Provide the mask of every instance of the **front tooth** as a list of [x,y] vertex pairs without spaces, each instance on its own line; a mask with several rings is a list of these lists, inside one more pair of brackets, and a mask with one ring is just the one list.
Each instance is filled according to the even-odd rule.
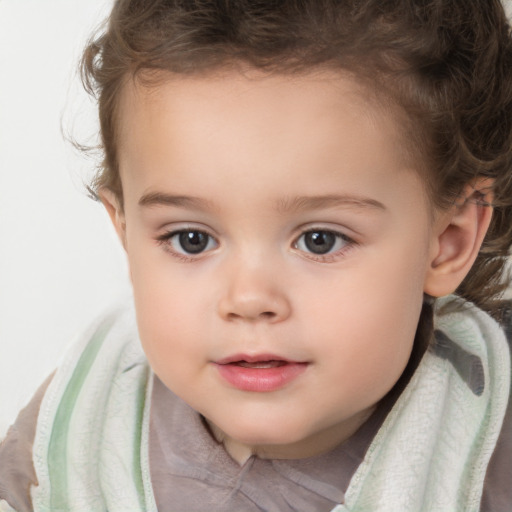
[[255,362],[257,363],[253,363],[252,367],[257,369],[260,368],[262,369],[274,367],[274,366],[273,362]]
[[277,361],[273,360],[274,361],[263,361],[251,363],[244,361],[240,361],[238,364],[243,367],[249,368],[260,369],[272,368],[280,366],[285,363],[281,361]]

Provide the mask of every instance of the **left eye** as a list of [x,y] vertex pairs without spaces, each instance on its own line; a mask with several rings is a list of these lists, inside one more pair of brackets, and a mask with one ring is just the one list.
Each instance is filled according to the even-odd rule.
[[168,238],[168,240],[174,251],[183,254],[191,255],[199,254],[208,250],[210,250],[216,247],[216,243],[213,237],[203,231],[197,230],[180,230],[172,233]]
[[302,251],[318,255],[322,255],[338,251],[339,250],[349,243],[348,238],[339,233],[326,230],[312,230],[304,233],[299,237],[295,245],[296,248]]

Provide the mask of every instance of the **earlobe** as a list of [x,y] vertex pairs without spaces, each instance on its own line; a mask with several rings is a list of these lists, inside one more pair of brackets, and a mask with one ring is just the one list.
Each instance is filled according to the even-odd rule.
[[119,238],[124,248],[126,249],[126,226],[125,217],[117,195],[109,189],[104,188],[100,190],[98,194],[103,204],[107,211]]
[[447,295],[454,292],[469,272],[477,256],[492,218],[492,181],[488,179],[478,179],[465,187],[456,205],[440,216],[435,224],[431,247],[433,248],[430,258],[424,285],[424,293],[436,297]]

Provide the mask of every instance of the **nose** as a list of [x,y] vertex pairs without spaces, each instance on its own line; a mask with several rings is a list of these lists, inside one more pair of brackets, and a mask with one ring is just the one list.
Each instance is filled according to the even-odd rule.
[[275,323],[288,319],[291,312],[291,305],[285,290],[275,275],[271,275],[262,268],[240,266],[235,269],[231,268],[230,276],[224,276],[223,293],[218,304],[218,313],[224,320],[231,321],[264,322]]

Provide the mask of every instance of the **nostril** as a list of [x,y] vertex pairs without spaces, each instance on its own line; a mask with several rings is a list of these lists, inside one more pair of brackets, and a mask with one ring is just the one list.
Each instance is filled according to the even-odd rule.
[[264,294],[259,291],[256,293],[231,293],[227,294],[219,300],[218,307],[218,312],[223,319],[230,321],[267,322],[272,323],[286,319],[290,313],[290,306],[288,302],[285,298],[274,293],[272,295],[268,292]]
[[273,319],[278,315],[274,312],[270,311],[266,311],[260,313],[253,316],[252,315],[248,315],[240,314],[233,312],[228,313],[228,318],[232,320],[241,319],[241,318],[257,320],[271,320]]

